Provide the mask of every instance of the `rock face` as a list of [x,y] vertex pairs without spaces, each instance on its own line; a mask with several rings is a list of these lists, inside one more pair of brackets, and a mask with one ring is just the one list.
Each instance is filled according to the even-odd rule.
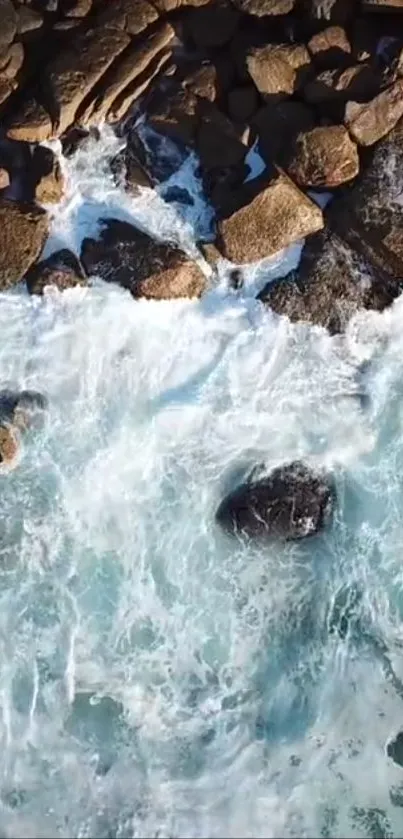
[[342,125],[318,127],[298,135],[295,145],[291,154],[291,160],[287,166],[287,170],[296,183],[303,187],[324,187],[330,189],[337,187],[353,179],[359,173],[359,158],[356,144],[351,140],[347,131]]
[[217,247],[226,259],[238,264],[255,262],[273,255],[292,243],[320,230],[323,226],[323,217],[320,208],[303,194],[288,177],[277,169],[274,168],[261,176],[246,183],[229,198],[222,212],[222,217],[218,223],[219,237]]
[[369,102],[361,104],[354,102],[349,102],[346,108],[345,122],[353,138],[360,144],[364,146],[372,145],[387,135],[394,127],[403,115],[403,78],[397,80],[395,84],[380,93],[376,98]]
[[206,280],[200,268],[182,252],[171,245],[159,243],[146,234],[124,222],[108,219],[105,223],[100,240],[85,239],[83,243],[81,258],[88,275],[98,275],[107,281],[116,282],[131,292],[134,297],[142,297],[158,299],[166,299],[186,297],[199,297],[205,289]]
[[35,262],[41,251],[48,233],[49,220],[46,214],[33,204],[21,204],[1,198],[0,203],[0,291],[4,290],[19,282],[31,266]]
[[296,462],[279,467],[266,477],[258,479],[252,478],[238,487],[223,500],[216,513],[216,520],[221,527],[230,534],[238,534],[253,538],[269,537],[288,540],[298,540],[316,534],[324,528],[330,517],[334,504],[334,494],[330,481],[325,477],[317,474],[302,463]]
[[83,286],[88,285],[80,265],[77,259],[73,253],[66,249],[62,249],[54,253],[45,260],[38,263],[29,270],[26,277],[27,288],[30,294],[43,294],[44,290],[47,286],[55,286],[61,291],[78,285]]
[[299,88],[306,77],[306,72],[310,64],[310,57],[305,45],[270,44],[263,47],[252,50],[247,57],[247,68],[259,92],[266,97],[274,97],[278,100],[294,93]]

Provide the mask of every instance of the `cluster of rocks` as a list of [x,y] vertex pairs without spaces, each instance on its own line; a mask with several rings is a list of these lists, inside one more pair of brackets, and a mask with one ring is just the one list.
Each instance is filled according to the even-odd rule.
[[[127,148],[113,166],[125,172],[127,188],[155,185],[159,168],[136,129],[136,115],[143,114],[154,132],[173,141],[181,152],[190,149],[197,153],[206,194],[215,211],[214,241],[200,244],[201,256],[214,267],[221,257],[241,267],[271,256],[297,240],[307,239],[301,265],[288,278],[265,289],[260,298],[277,312],[295,320],[306,320],[339,332],[358,307],[385,308],[399,293],[403,274],[402,213],[399,197],[399,168],[403,160],[403,0],[93,0],[0,0],[0,289],[5,289],[26,277],[29,292],[40,293],[51,282],[62,288],[86,282],[86,277],[95,272],[130,289],[133,295],[157,298],[201,295],[206,286],[206,273],[170,243],[157,242],[128,224],[106,218],[99,242],[85,240],[79,260],[64,250],[43,263],[37,263],[48,229],[47,205],[60,199],[64,183],[57,160],[43,142],[60,137],[66,154],[94,127],[106,120],[126,132]],[[251,147],[257,148],[264,162],[264,170],[254,177],[247,162]],[[337,195],[324,212],[311,192],[331,191]],[[391,177],[385,161],[393,161],[395,175]]]

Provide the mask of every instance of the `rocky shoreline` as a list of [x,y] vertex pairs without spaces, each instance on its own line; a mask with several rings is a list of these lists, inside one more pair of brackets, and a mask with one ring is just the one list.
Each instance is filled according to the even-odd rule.
[[[288,277],[267,287],[259,297],[277,313],[341,332],[352,314],[361,307],[382,310],[400,293],[403,274],[403,227],[400,168],[403,161],[403,0],[0,0],[1,29],[0,38],[0,289],[4,290],[26,278],[29,292],[40,294],[49,283],[61,288],[84,283],[95,272],[130,289],[135,297],[165,298],[201,295],[208,284],[207,273],[171,243],[157,242],[130,225],[107,218],[100,241],[84,241],[80,261],[65,250],[38,264],[49,227],[48,205],[61,199],[64,182],[56,156],[42,142],[59,138],[67,155],[102,123],[110,123],[127,138],[127,148],[112,165],[123,175],[128,192],[155,185],[161,176],[136,127],[140,113],[154,131],[174,142],[180,155],[192,150],[197,154],[206,195],[216,214],[211,242],[200,242],[200,253],[213,267],[221,257],[237,265],[237,284],[242,284],[242,266],[268,258],[297,240],[307,239],[300,266]],[[253,177],[246,159],[252,146],[261,154],[265,169]],[[332,191],[334,198],[324,211],[311,193]]]

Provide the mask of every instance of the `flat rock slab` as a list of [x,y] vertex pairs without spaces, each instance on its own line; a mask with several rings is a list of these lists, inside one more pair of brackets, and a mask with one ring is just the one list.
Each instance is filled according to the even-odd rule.
[[293,322],[304,322],[324,327],[332,334],[342,332],[353,315],[361,309],[372,309],[381,311],[393,302],[400,292],[400,285],[372,268],[371,264],[335,234],[326,232],[313,237],[307,242],[298,268],[283,279],[269,284],[260,295],[260,299],[278,314],[286,316]]
[[21,204],[5,199],[0,199],[0,291],[6,290],[21,280],[40,254],[48,234],[49,225],[48,216],[34,204]]
[[165,243],[157,242],[147,234],[127,223],[107,218],[99,240],[87,239],[83,242],[81,257],[82,263],[88,275],[97,275],[109,282],[116,282],[130,291],[135,298],[142,297],[157,299],[188,298],[201,296],[206,286],[206,279],[199,266],[177,248]]
[[313,471],[304,464],[297,462],[279,467],[265,477],[254,478],[253,473],[249,480],[239,486],[222,501],[216,513],[216,520],[224,530],[231,534],[238,534],[253,538],[269,537],[290,540],[298,540],[318,533],[327,524],[334,506],[334,493],[332,485],[328,478]]
[[237,264],[253,263],[269,257],[291,244],[322,229],[324,223],[322,212],[319,207],[300,191],[296,185],[279,169],[273,167],[270,171],[244,184],[229,195],[223,207],[222,216],[218,223],[219,236],[216,245],[225,258]]

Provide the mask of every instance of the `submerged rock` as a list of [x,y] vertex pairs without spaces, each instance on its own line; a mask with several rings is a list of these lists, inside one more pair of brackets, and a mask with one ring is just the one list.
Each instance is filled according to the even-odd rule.
[[399,766],[403,767],[403,731],[400,731],[387,745],[387,755]]
[[241,533],[250,537],[260,537],[265,536],[291,540],[301,539],[314,534],[322,530],[329,518],[334,504],[334,490],[328,478],[315,472],[302,463],[296,462],[279,467],[266,477],[258,479],[251,478],[239,486],[222,501],[216,513],[216,521],[229,533]]
[[30,390],[15,391],[7,389],[0,391],[0,420],[1,426],[9,428],[14,427],[22,431],[26,430],[31,427],[38,427],[42,426],[46,412],[48,408],[48,401],[46,396],[38,391]]
[[44,290],[47,286],[56,286],[60,292],[77,285],[86,286],[87,282],[82,269],[78,260],[72,252],[67,249],[62,249],[54,253],[49,257],[33,266],[28,272],[26,278],[27,287],[30,294],[43,294]]

